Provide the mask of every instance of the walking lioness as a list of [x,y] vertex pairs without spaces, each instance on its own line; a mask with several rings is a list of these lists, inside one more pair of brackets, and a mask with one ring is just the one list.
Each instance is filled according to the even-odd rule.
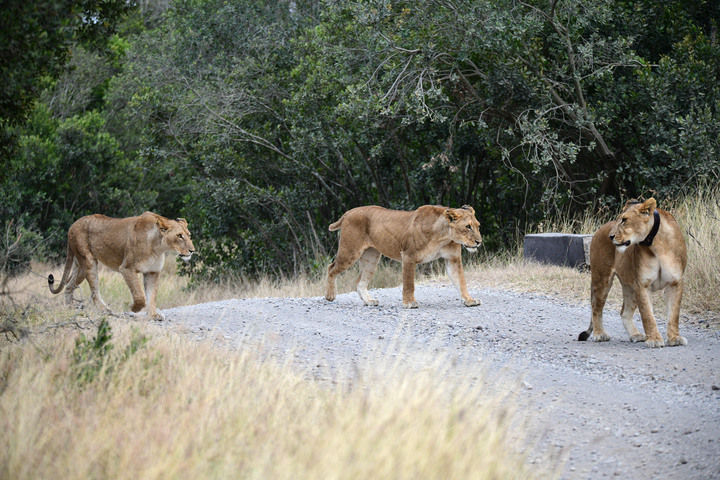
[[[140,216],[118,219],[95,214],[80,218],[69,228],[67,256],[60,286],[53,288],[54,278],[52,274],[47,277],[51,293],[58,294],[65,288],[66,303],[72,303],[74,290],[87,278],[94,303],[109,311],[99,292],[97,272],[98,261],[122,274],[130,290],[133,299],[132,312],[139,312],[147,305],[148,318],[163,319],[156,309],[156,297],[159,278],[164,262],[165,253],[175,251],[184,261],[189,261],[195,250],[185,219],[172,220],[150,212],[146,212]],[[143,273],[144,295],[138,276]]]
[[[632,342],[645,341],[649,347],[661,347],[665,345],[658,330],[651,303],[650,292],[665,289],[667,317],[667,346],[687,345],[687,340],[679,334],[679,316],[683,287],[683,276],[687,261],[686,246],[680,227],[670,213],[656,208],[656,200],[652,198],[644,202],[628,201],[618,219],[602,226],[593,237],[590,249],[592,321],[588,329],[579,335],[579,340],[608,341],[610,336],[604,331],[602,312],[615,274],[620,279],[623,293],[622,322]],[[639,308],[645,334],[638,331],[633,321],[635,309]]]
[[328,266],[327,300],[332,301],[336,298],[336,277],[360,259],[360,273],[356,285],[357,291],[366,305],[378,305],[377,300],[371,297],[367,288],[375,272],[381,255],[402,262],[403,288],[403,307],[408,308],[418,308],[414,293],[415,266],[440,258],[444,258],[448,275],[458,289],[466,306],[480,305],[480,301],[472,298],[468,293],[462,264],[461,251],[462,245],[470,252],[475,252],[482,242],[479,226],[472,207],[466,206],[456,209],[439,206],[425,205],[414,211],[395,211],[376,206],[359,207],[348,211],[336,222],[329,226],[330,231],[341,230],[338,250],[335,260]]

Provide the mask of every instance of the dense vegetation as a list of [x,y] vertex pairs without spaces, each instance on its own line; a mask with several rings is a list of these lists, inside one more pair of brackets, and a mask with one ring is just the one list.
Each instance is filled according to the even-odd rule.
[[57,26],[34,23],[35,10],[3,11],[2,45],[20,34],[4,25],[26,21],[49,33],[23,40],[29,58],[52,58],[47,69],[24,61],[9,61],[3,49],[3,83],[13,86],[14,104],[3,97],[1,126],[0,220],[9,243],[24,231],[17,259],[41,243],[46,255],[63,256],[66,229],[78,217],[91,212],[123,217],[151,210],[167,216],[187,218],[203,256],[193,267],[200,277],[215,278],[224,273],[295,272],[321,268],[336,239],[326,228],[347,209],[367,203],[408,210],[426,203],[475,206],[489,249],[503,248],[518,229],[561,212],[613,209],[627,197],[655,195],[661,202],[717,182],[720,174],[720,5],[713,0],[555,0],[312,1],[188,0],[144,2],[128,14],[118,1],[32,1],[51,10],[63,2],[71,13]]

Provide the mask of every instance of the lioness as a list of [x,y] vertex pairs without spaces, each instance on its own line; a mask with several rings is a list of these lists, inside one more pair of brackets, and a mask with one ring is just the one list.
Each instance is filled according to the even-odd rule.
[[[622,322],[632,342],[645,341],[648,347],[663,347],[665,343],[657,328],[649,292],[665,289],[666,308],[668,317],[667,336],[667,346],[687,345],[687,340],[679,334],[679,316],[683,286],[683,276],[687,261],[686,245],[679,226],[671,214],[656,208],[656,200],[651,198],[644,202],[628,201],[618,219],[602,226],[593,237],[590,249],[592,321],[588,329],[580,334],[578,340],[583,341],[590,337],[594,341],[608,341],[610,336],[604,331],[602,312],[615,275],[620,279],[623,293]],[[645,335],[640,333],[633,322],[633,314],[639,306]]]
[[[90,286],[93,303],[109,310],[99,294],[97,270],[98,261],[122,274],[133,297],[132,312],[139,312],[147,305],[148,318],[162,320],[162,316],[156,311],[156,298],[159,276],[164,263],[165,252],[175,251],[184,261],[189,261],[195,250],[185,219],[172,220],[150,212],[145,212],[141,216],[118,219],[96,214],[83,217],[74,222],[68,232],[68,245],[66,261],[61,282],[57,288],[53,288],[54,278],[52,274],[47,277],[51,293],[58,294],[65,288],[66,303],[72,304],[73,292],[86,278]],[[138,273],[143,273],[145,295],[139,281]]]
[[408,308],[417,308],[414,291],[415,266],[419,263],[425,263],[444,257],[448,275],[459,290],[466,306],[480,305],[480,301],[472,298],[468,293],[461,258],[461,245],[473,253],[480,246],[482,239],[473,208],[466,206],[456,209],[439,206],[425,205],[414,211],[397,211],[375,206],[360,207],[349,210],[336,222],[329,226],[330,231],[341,229],[338,251],[335,260],[328,266],[327,301],[333,301],[336,296],[336,277],[360,259],[360,273],[356,283],[356,290],[366,305],[377,305],[378,301],[369,295],[367,288],[375,272],[381,255],[402,262],[403,284],[403,307]]

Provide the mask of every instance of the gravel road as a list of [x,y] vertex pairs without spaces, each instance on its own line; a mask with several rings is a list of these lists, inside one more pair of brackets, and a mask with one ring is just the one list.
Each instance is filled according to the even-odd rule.
[[[525,431],[532,444],[527,446],[531,463],[561,459],[561,478],[574,479],[616,478],[625,479],[720,479],[720,332],[706,327],[702,319],[681,320],[681,334],[688,339],[688,346],[651,349],[628,341],[617,309],[606,307],[605,324],[612,341],[601,343],[575,341],[579,332],[587,328],[590,317],[589,304],[578,305],[536,295],[497,290],[471,288],[471,294],[484,302],[478,307],[464,308],[452,284],[417,285],[418,310],[402,309],[400,288],[373,290],[381,305],[377,307],[364,306],[356,293],[342,294],[332,304],[321,298],[272,298],[229,300],[164,310],[168,326],[198,338],[212,338],[231,346],[260,345],[264,351],[283,360],[294,354],[295,363],[317,379],[330,380],[338,374],[361,370],[377,359],[391,357],[412,367],[444,355],[452,362],[451,374],[486,381],[488,390],[511,391],[520,412],[527,415]],[[666,321],[661,317],[659,327],[664,335]]]

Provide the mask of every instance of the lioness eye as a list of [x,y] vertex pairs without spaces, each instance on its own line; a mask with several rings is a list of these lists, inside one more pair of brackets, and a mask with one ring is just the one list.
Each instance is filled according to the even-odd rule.
[[178,238],[182,239],[183,238],[183,234],[178,234]]
[[471,225],[467,225],[467,227],[466,228],[471,230],[472,228],[472,226]]

